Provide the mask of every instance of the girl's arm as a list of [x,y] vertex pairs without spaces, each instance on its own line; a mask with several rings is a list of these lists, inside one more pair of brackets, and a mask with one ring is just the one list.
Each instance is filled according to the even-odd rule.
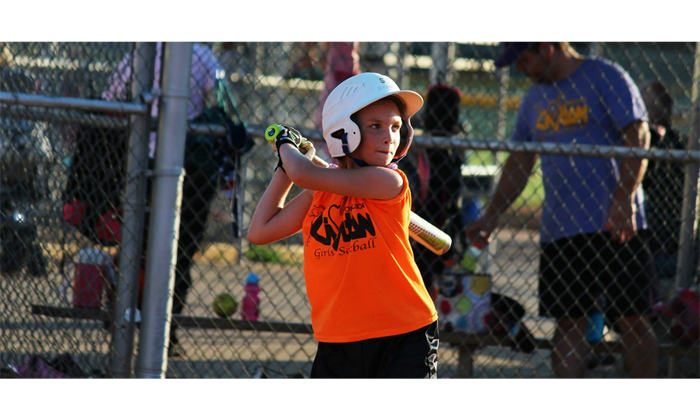
[[[247,236],[248,241],[254,244],[261,245],[268,244],[290,236],[301,230],[303,221],[310,207],[313,197],[313,191],[304,191],[287,204],[284,204],[292,185],[290,178],[281,170],[276,170],[270,183],[258,204],[251,221]],[[300,154],[308,162],[309,160]]]
[[389,200],[398,196],[403,189],[403,179],[396,171],[381,167],[371,166],[349,170],[331,170],[317,166],[290,144],[282,144],[280,150],[283,165],[291,182],[302,188],[315,191],[323,191],[345,196],[381,200]]

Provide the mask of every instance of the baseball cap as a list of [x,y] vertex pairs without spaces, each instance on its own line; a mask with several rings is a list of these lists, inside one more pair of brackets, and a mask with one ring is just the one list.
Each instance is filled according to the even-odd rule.
[[532,46],[539,42],[501,42],[502,52],[498,59],[496,59],[494,63],[496,67],[504,67],[508,66],[514,62],[519,58],[521,54],[528,50]]

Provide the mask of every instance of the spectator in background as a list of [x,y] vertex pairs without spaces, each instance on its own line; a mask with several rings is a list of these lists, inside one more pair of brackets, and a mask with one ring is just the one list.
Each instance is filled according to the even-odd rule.
[[[183,185],[183,196],[180,220],[178,250],[175,272],[174,292],[172,308],[172,314],[180,314],[184,307],[189,289],[192,283],[190,271],[195,253],[201,249],[205,225],[209,211],[209,205],[216,191],[213,181],[202,177],[200,173],[187,171]],[[205,111],[210,104],[218,73],[223,73],[222,66],[209,48],[201,43],[194,43],[191,66],[190,85],[190,96],[187,114],[189,121]],[[112,76],[110,86],[103,95],[105,100],[120,101],[129,100],[132,63],[132,56],[130,52],[119,65],[116,73]],[[184,355],[175,327],[171,326],[170,339],[168,357],[180,357]],[[163,44],[158,42],[156,55],[154,88],[160,88],[160,79],[163,55]],[[152,132],[150,138],[150,156],[154,158],[156,143],[156,133]],[[158,98],[152,106],[152,117],[158,117]]]
[[[541,247],[539,289],[541,315],[556,319],[552,365],[556,377],[582,377],[585,371],[584,359],[589,350],[585,335],[588,315],[596,310],[596,297],[601,294],[606,298],[605,316],[614,322],[621,333],[625,367],[632,377],[657,377],[658,354],[656,338],[645,316],[650,312],[649,294],[654,273],[649,271],[651,256],[645,243],[637,233],[646,227],[644,196],[641,184],[647,165],[647,160],[581,157],[561,155],[542,155],[541,161],[545,194],[540,232]],[[526,94],[520,107],[513,136],[514,142],[540,142],[649,148],[648,116],[638,88],[626,72],[618,65],[602,59],[581,56],[566,42],[528,42],[524,43],[504,43],[503,53],[494,63],[499,68],[515,63],[517,71],[528,77],[535,83]],[[498,224],[498,218],[523,191],[537,158],[535,154],[512,152],[505,163],[498,186],[482,217],[466,228],[465,235],[471,240],[480,236],[487,242]]]
[[[671,278],[675,276],[679,236],[681,225],[681,211],[683,198],[684,172],[684,166],[679,162],[650,160],[643,182],[646,202],[647,217],[649,228],[649,245],[655,258],[657,271],[662,278]],[[651,139],[651,147],[668,150],[686,150],[685,141],[672,126],[673,100],[662,83],[655,81],[641,89],[642,97],[645,103],[649,116]]]

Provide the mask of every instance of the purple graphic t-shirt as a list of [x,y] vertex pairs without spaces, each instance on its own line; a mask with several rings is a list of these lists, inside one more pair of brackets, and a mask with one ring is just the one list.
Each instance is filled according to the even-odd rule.
[[[638,88],[627,73],[617,64],[599,58],[587,58],[578,69],[566,79],[552,83],[540,83],[533,86],[527,93],[519,110],[513,140],[520,142],[547,142],[567,144],[613,146],[624,146],[621,130],[630,123],[637,121],[648,121],[647,112]],[[542,154],[541,159],[545,196],[540,233],[540,242],[545,243],[564,237],[603,230],[620,177],[620,159],[583,157]],[[638,229],[646,228],[643,190],[640,184],[636,197]]]

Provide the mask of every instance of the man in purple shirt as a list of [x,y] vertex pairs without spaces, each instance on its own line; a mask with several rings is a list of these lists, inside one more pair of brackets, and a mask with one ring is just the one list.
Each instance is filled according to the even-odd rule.
[[[602,311],[621,334],[626,369],[632,377],[656,377],[658,360],[656,338],[645,315],[650,312],[650,292],[654,275],[649,251],[637,231],[647,227],[644,209],[644,194],[641,184],[647,165],[647,160],[581,157],[562,155],[542,155],[541,162],[545,194],[540,231],[541,250],[539,287],[540,315],[555,318],[557,322],[552,359],[554,374],[558,377],[582,377],[585,372],[584,358],[588,353],[588,342],[584,339],[589,315]],[[494,64],[499,68],[515,63],[517,71],[528,77],[535,83],[525,96],[518,113],[513,141],[648,148],[650,138],[647,112],[637,87],[626,72],[617,64],[601,59],[581,56],[568,43],[531,42],[527,43],[504,43],[504,52]],[[465,232],[469,240],[482,236],[486,242],[497,226],[498,216],[510,206],[523,190],[537,158],[535,154],[512,152],[504,165],[502,176],[483,217],[468,227]]]

